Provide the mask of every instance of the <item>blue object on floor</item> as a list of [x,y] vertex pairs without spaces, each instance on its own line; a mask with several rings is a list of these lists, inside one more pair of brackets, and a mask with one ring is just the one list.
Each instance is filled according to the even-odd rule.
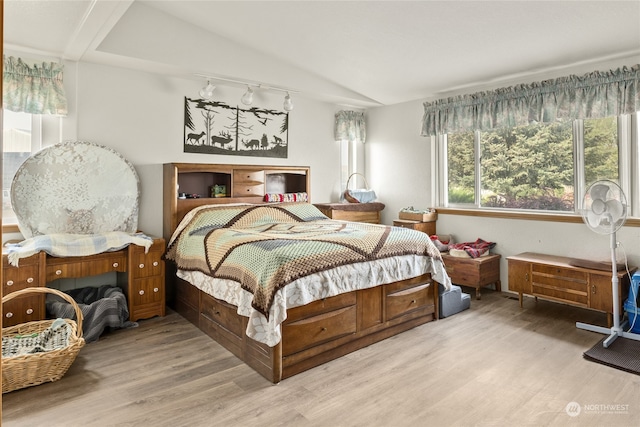
[[640,271],[633,274],[630,286],[628,297],[624,304],[624,308],[627,313],[629,326],[631,327],[631,332],[636,333],[640,333],[640,317],[637,316],[640,315],[640,311],[638,308],[639,293],[640,277]]
[[446,291],[445,290],[443,285],[439,284],[439,312],[440,318],[443,318],[451,316],[469,308],[471,299],[469,294],[462,292],[460,286],[452,285],[450,290]]

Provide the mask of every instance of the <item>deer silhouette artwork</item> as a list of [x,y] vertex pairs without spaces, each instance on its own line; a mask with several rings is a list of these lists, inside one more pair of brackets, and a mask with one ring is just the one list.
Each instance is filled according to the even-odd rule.
[[275,145],[279,145],[283,144],[283,139],[275,135],[273,135],[274,139],[274,143]]
[[233,138],[232,138],[230,133],[228,132],[221,131],[220,133],[219,131],[219,136],[212,136],[211,138],[211,142],[214,146],[217,142],[222,147],[232,141]]
[[187,141],[185,142],[189,143],[191,141],[192,144],[198,144],[200,139],[205,135],[205,132],[204,131],[199,134],[191,133],[190,132],[187,136]]
[[260,141],[256,139],[251,139],[253,140],[247,141],[243,140],[242,142],[245,147],[249,149],[259,149],[260,143]]

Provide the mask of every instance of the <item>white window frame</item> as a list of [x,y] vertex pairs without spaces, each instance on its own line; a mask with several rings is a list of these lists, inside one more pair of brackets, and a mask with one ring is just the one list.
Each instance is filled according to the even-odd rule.
[[[619,183],[627,198],[630,217],[640,217],[640,151],[638,138],[640,134],[640,112],[635,114],[618,116],[617,125],[618,131]],[[448,202],[447,138],[446,134],[437,136],[433,155],[435,160],[434,164],[436,171],[434,175],[437,190],[434,194],[434,204],[446,208],[476,209],[486,211],[521,212],[531,212],[518,209],[504,209],[484,207],[480,206],[481,198],[480,165],[480,131],[475,131],[474,136],[475,189],[475,200],[473,204],[452,204]],[[549,214],[565,215],[570,214],[578,214],[582,203],[582,195],[586,189],[584,166],[583,120],[577,120],[573,122],[574,148],[574,212],[548,211],[540,211]]]

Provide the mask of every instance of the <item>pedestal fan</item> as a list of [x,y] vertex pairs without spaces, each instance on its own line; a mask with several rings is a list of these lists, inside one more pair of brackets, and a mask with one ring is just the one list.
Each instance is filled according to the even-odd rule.
[[613,320],[614,325],[610,329],[578,322],[575,324],[578,328],[609,335],[603,342],[603,347],[608,347],[618,337],[624,337],[640,341],[640,336],[623,330],[624,325],[620,321],[620,307],[616,252],[617,243],[616,232],[625,222],[627,215],[627,209],[626,198],[623,191],[615,182],[607,180],[601,180],[594,183],[589,187],[584,196],[582,213],[583,219],[587,226],[596,233],[610,235],[610,242],[612,269]]

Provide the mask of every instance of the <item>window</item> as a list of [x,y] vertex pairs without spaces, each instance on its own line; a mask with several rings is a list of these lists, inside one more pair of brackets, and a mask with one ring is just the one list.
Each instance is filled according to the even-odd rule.
[[[351,141],[343,140],[340,142],[341,146],[341,188],[345,189],[350,176],[357,172],[362,172],[362,167],[364,164],[364,153],[363,144],[358,141]],[[364,184],[359,177],[355,177],[349,181],[352,188],[365,188],[358,184]]]
[[[441,139],[446,163],[440,180],[447,186],[439,193],[444,195],[441,205],[448,206],[563,212],[577,212],[582,202],[581,195],[588,184],[601,179],[609,179],[620,183],[626,192],[629,188],[629,173],[624,173],[624,159],[630,159],[630,132],[619,131],[626,128],[631,120],[629,116],[582,120],[569,123],[536,124],[507,129],[450,134]],[[632,120],[637,122],[637,113]]]
[[41,148],[41,139],[40,134],[41,122],[40,120],[41,116],[28,113],[18,113],[7,110],[3,110],[3,172],[2,181],[3,197],[2,195],[3,207],[2,218],[3,224],[13,224],[17,223],[16,217],[11,205],[10,194],[10,190],[14,175],[25,160],[34,152]]

